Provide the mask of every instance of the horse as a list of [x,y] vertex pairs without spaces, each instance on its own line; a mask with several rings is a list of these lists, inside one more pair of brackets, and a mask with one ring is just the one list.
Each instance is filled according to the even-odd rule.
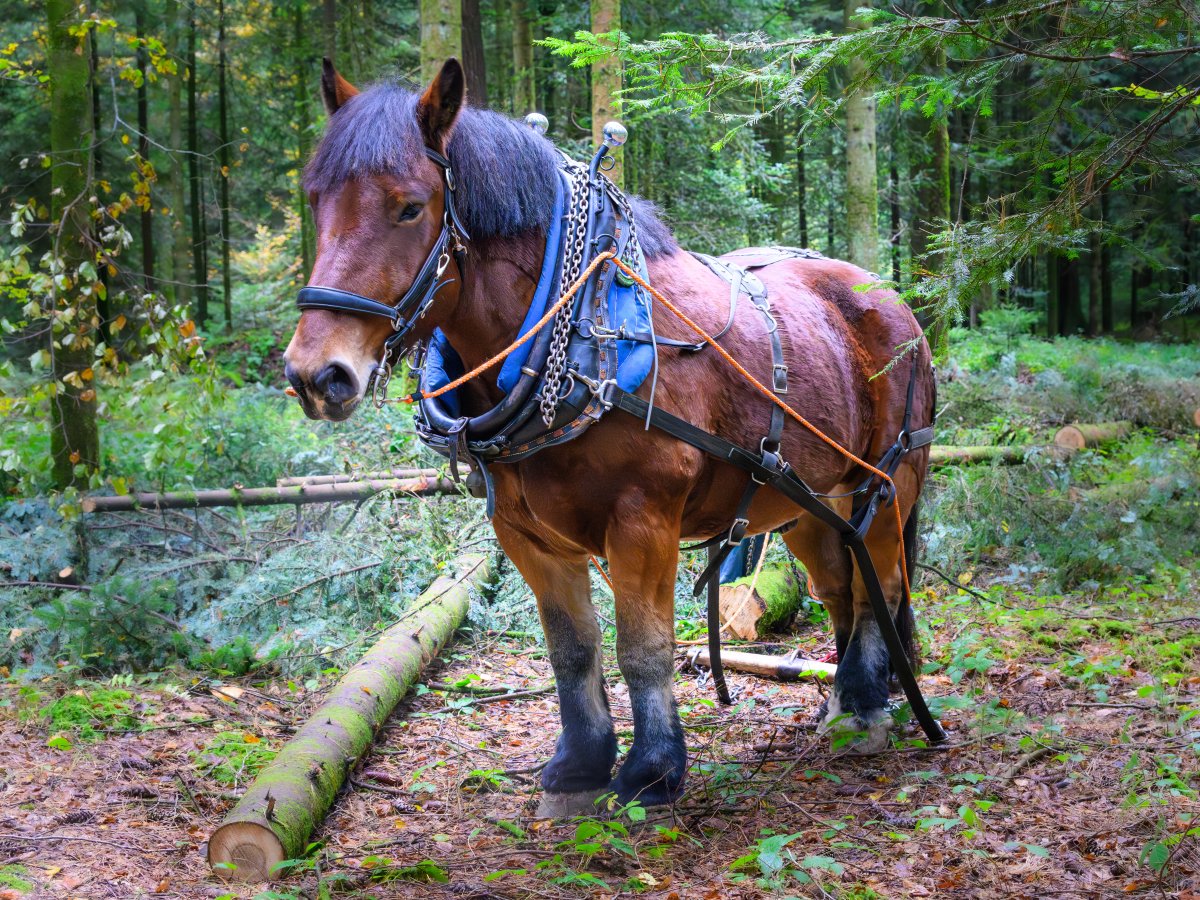
[[[648,806],[675,802],[681,795],[687,764],[687,748],[672,688],[675,665],[674,594],[682,540],[707,540],[726,531],[747,485],[747,473],[631,416],[608,413],[572,440],[511,463],[494,464],[494,534],[535,595],[559,698],[561,727],[554,754],[542,771],[543,808],[566,815],[607,792]],[[452,219],[467,236],[423,308],[402,350],[440,330],[470,369],[502,352],[520,331],[545,262],[560,154],[546,137],[510,118],[468,105],[462,66],[451,58],[422,92],[384,81],[359,91],[326,59],[320,85],[329,123],[303,175],[318,238],[310,285],[345,291],[390,307],[406,295]],[[911,311],[872,274],[845,261],[791,257],[759,267],[789,375],[786,399],[814,428],[787,419],[780,442],[787,457],[828,507],[847,517],[865,470],[858,462],[881,458],[908,421],[932,422],[936,394],[930,349]],[[758,490],[744,515],[749,534],[780,530],[788,550],[803,564],[831,622],[839,663],[830,695],[819,714],[826,729],[855,732],[868,750],[887,745],[890,657],[868,600],[861,569],[840,535],[776,489]],[[342,421],[367,399],[394,325],[381,316],[328,308],[304,308],[285,354],[285,374],[309,418]],[[653,405],[740,446],[758,446],[772,416],[770,401],[715,352],[689,352],[663,344]],[[654,204],[631,197],[649,284],[712,335],[731,314],[729,283],[678,244]],[[864,538],[907,656],[917,657],[905,570],[913,565],[919,500],[928,468],[928,448],[906,454],[891,476],[903,532],[885,515],[872,523]],[[602,636],[592,604],[588,565],[592,556],[607,559],[615,601],[616,653],[632,706],[633,742],[614,777],[618,748],[603,679]],[[771,383],[770,322],[743,305],[720,339],[720,346],[760,383]],[[494,378],[478,377],[461,387],[464,412],[488,410],[503,398]],[[681,345],[696,338],[676,317],[658,312],[657,330]],[[770,256],[766,248],[747,248],[736,259]],[[913,363],[890,366],[904,347]],[[814,429],[854,454],[851,459]]]

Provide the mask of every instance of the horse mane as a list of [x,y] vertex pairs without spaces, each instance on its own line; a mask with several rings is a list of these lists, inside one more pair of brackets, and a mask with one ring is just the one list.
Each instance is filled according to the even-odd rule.
[[[451,135],[448,152],[459,186],[456,196],[459,215],[472,238],[510,238],[531,230],[547,230],[553,209],[558,153],[550,141],[510,117],[465,105]],[[398,83],[384,81],[349,99],[329,120],[326,132],[303,173],[305,191],[325,192],[353,178],[399,171],[418,165],[423,156],[423,141],[415,119],[418,93]],[[679,246],[653,203],[630,195],[643,252],[650,258],[675,253]]]

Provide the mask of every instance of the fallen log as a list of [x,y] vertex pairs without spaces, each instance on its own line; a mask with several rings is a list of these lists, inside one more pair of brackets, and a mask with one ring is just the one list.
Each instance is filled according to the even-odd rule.
[[[721,653],[721,660],[725,668],[773,678],[783,681],[797,681],[806,676],[825,678],[832,677],[838,667],[834,664],[787,656],[773,656],[742,651],[723,649]],[[710,668],[710,658],[707,648],[698,648],[689,658],[693,667]]]
[[418,597],[402,619],[390,627],[330,692],[327,699],[265,768],[208,841],[208,862],[221,877],[254,882],[266,881],[280,862],[302,857],[309,836],[330,808],[338,791],[393,709],[416,681],[424,664],[439,652],[466,616],[471,588],[480,586],[490,575],[488,557],[469,554],[457,559],[455,576],[442,576]]
[[1121,439],[1129,435],[1133,429],[1132,423],[1127,421],[1106,423],[1076,423],[1064,427],[1055,434],[1054,442],[1057,446],[1077,451],[1104,443]]
[[187,491],[157,494],[142,492],[120,496],[85,497],[82,506],[84,512],[104,512],[146,509],[151,510],[204,508],[228,506],[254,506],[356,501],[366,499],[376,494],[388,492],[420,496],[460,493],[459,487],[447,478],[418,476],[414,478],[368,480],[339,484],[324,484],[218,490]]
[[1200,428],[1200,408],[1197,408],[1193,413],[1193,421],[1196,426]]
[[1015,465],[1024,463],[1030,450],[1037,450],[1058,459],[1067,459],[1073,451],[1067,448],[1055,445],[1034,445],[970,446],[960,447],[945,445],[935,445],[931,447],[930,466],[968,465],[972,464],[994,462],[1004,465]]
[[410,467],[401,467],[382,472],[280,477],[276,481],[276,487],[285,487],[302,485],[341,484],[365,481],[405,479],[420,477],[437,478],[440,473],[435,469],[426,469]]

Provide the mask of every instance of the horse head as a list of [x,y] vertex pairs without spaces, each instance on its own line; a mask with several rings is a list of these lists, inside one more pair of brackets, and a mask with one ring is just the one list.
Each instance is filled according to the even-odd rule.
[[300,294],[301,317],[284,356],[285,373],[309,418],[342,421],[358,407],[377,373],[454,311],[462,281],[450,257],[466,235],[457,233],[449,195],[454,181],[446,158],[450,136],[465,102],[465,77],[459,61],[450,58],[421,95],[382,86],[361,92],[341,76],[328,59],[324,61],[321,89],[330,124],[305,172],[305,187],[316,227],[316,258],[307,289]]

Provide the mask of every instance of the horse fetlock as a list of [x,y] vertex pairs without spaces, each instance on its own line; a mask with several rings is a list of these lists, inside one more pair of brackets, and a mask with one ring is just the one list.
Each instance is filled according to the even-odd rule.
[[611,787],[622,804],[636,801],[643,806],[653,806],[673,803],[680,797],[686,774],[687,764],[686,747],[681,734],[668,739],[664,738],[649,742],[636,740]]

